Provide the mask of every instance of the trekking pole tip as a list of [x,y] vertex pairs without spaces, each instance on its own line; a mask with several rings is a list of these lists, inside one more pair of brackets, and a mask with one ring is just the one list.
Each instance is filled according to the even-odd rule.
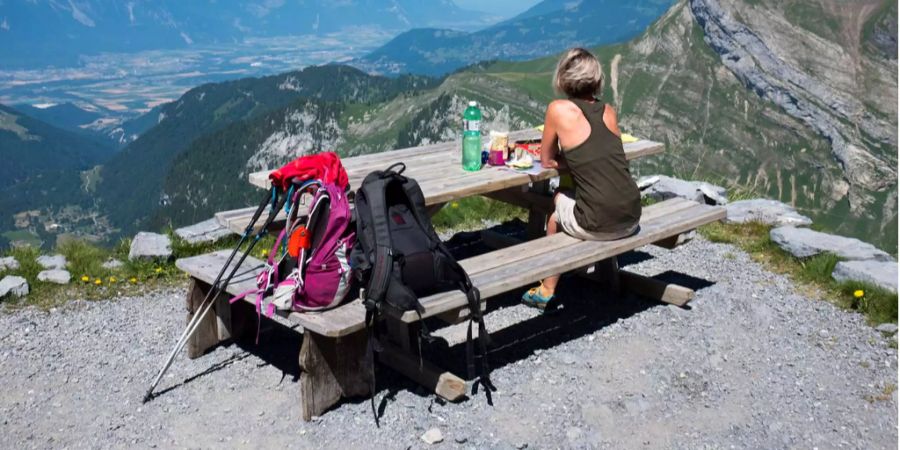
[[153,395],[152,390],[151,390],[147,392],[143,398],[143,403],[145,404],[152,400],[154,396]]

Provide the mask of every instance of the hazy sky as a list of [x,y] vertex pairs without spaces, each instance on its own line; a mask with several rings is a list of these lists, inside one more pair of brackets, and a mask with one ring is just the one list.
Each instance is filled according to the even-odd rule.
[[539,0],[454,0],[458,5],[463,8],[482,11],[507,17],[511,17],[516,14],[523,12],[528,8],[539,2]]

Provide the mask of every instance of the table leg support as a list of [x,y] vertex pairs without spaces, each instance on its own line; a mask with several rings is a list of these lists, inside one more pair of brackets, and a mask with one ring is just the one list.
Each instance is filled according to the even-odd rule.
[[686,287],[666,282],[627,271],[620,271],[620,277],[622,285],[629,290],[641,296],[662,302],[678,306],[683,306],[689,302],[695,295],[695,291]]
[[301,408],[303,420],[308,421],[314,416],[319,416],[339,402],[343,398],[359,397],[369,395],[372,369],[366,358],[367,342],[367,333],[363,330],[346,336],[331,338],[305,331],[299,355]]
[[389,337],[381,342],[383,349],[378,355],[379,362],[402,374],[441,397],[449,401],[456,401],[465,396],[466,388],[466,381],[448,371],[443,370],[434,364],[420,357],[421,353],[417,337],[419,330],[419,324],[408,324],[388,318],[385,322]]
[[[229,295],[220,293],[213,301],[213,309],[204,318],[198,326],[195,332],[188,341],[186,347],[189,358],[194,359],[200,357],[210,349],[222,343],[240,335],[243,324],[242,317],[244,311],[238,308],[236,312],[232,312],[232,305],[228,304]],[[193,278],[189,281],[186,298],[187,314],[186,318],[188,323],[199,310],[211,287],[205,282]],[[234,326],[236,322],[240,322],[238,327]]]

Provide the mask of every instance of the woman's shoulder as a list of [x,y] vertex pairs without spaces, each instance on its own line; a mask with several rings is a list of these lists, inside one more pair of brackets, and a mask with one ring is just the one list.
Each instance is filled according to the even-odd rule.
[[568,99],[558,99],[552,101],[548,106],[547,111],[547,115],[553,117],[570,118],[570,116],[579,114],[580,110],[578,106],[572,101]]

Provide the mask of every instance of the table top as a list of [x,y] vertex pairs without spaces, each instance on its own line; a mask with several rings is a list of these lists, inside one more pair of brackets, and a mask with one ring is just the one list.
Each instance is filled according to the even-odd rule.
[[[382,170],[397,162],[403,162],[406,166],[405,175],[417,180],[425,196],[426,205],[435,205],[471,196],[493,192],[538,181],[546,180],[559,175],[555,169],[544,169],[532,174],[510,170],[506,168],[486,166],[481,170],[472,172],[464,171],[461,166],[461,152],[458,148],[461,144],[457,142],[442,143],[377,153],[343,159],[342,163],[347,171],[351,188],[358,187],[366,175],[375,170]],[[644,140],[624,145],[626,157],[630,160],[663,152],[664,147],[661,143]],[[270,185],[268,176],[271,170],[250,173],[249,182],[256,186],[268,189]],[[540,132],[534,129],[510,132],[509,140],[540,139]]]

